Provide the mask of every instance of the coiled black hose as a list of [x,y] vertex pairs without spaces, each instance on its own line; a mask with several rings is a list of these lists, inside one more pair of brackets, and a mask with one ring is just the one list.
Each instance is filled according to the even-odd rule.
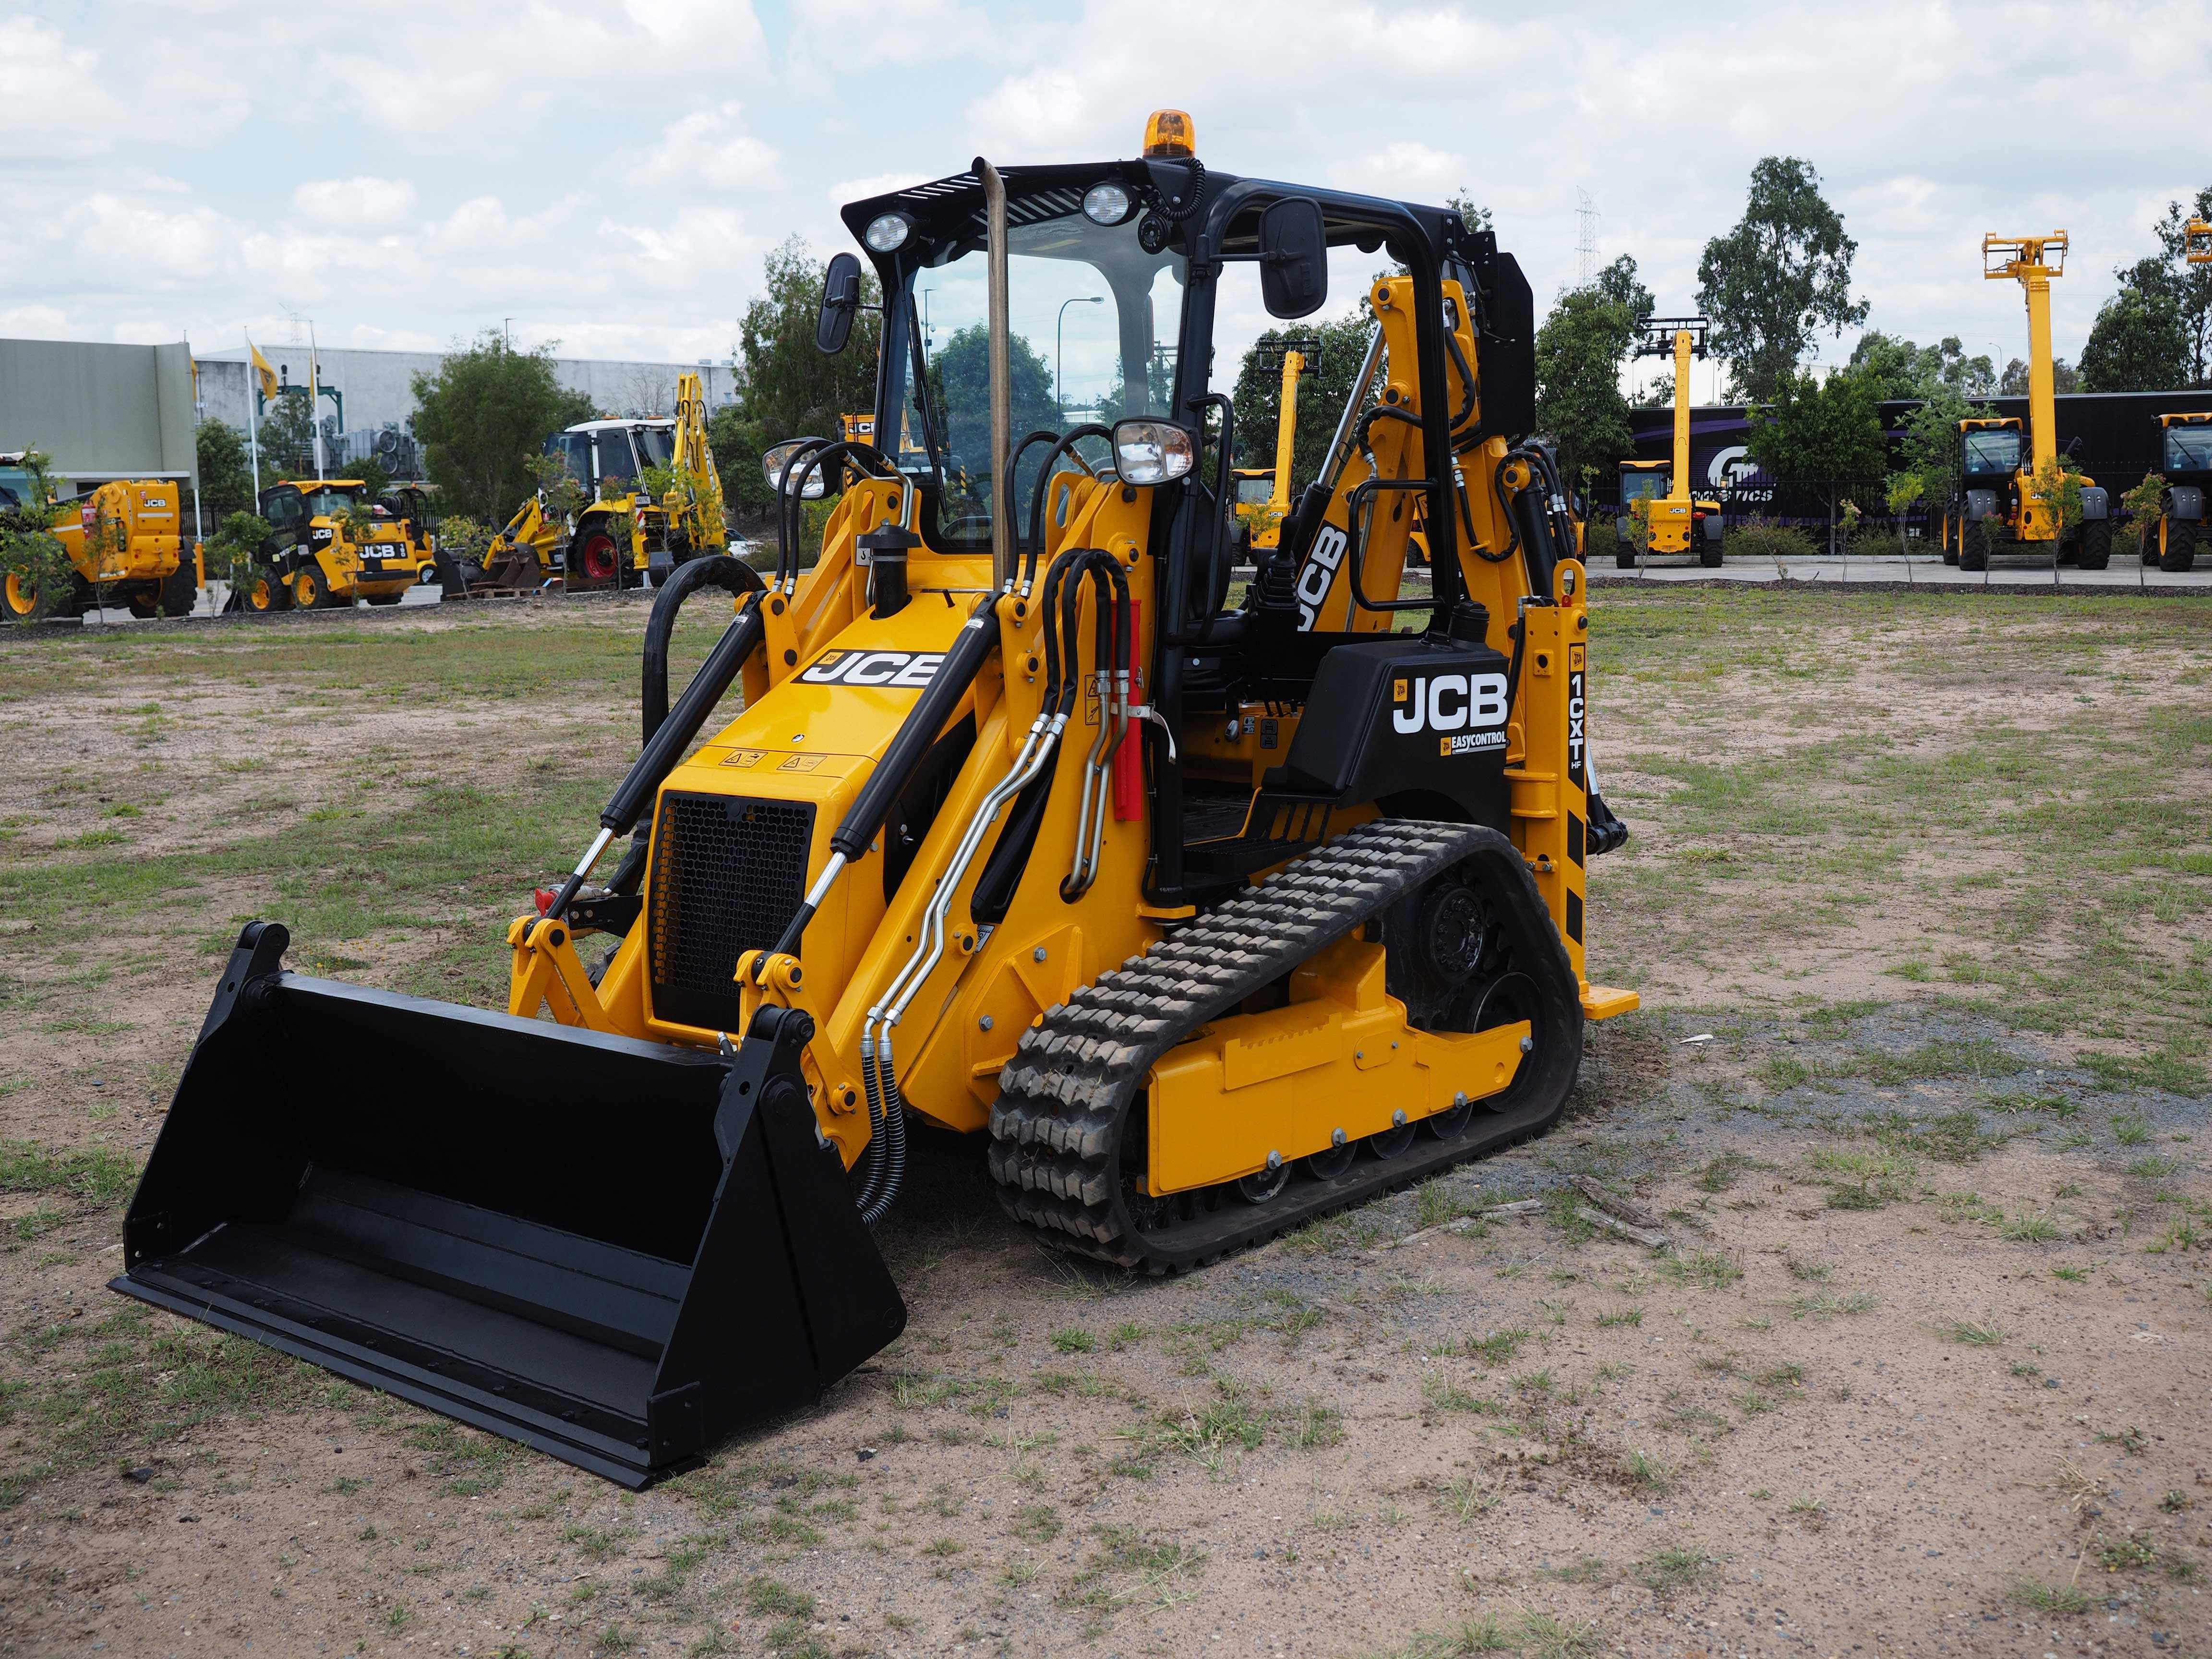
[[[1061,456],[1074,454],[1074,445],[1083,438],[1095,436],[1111,440],[1111,428],[1096,422],[1079,425],[1059,438],[1047,455],[1032,492],[1030,523],[1030,542],[1024,579],[1024,586],[1033,584],[1043,541],[1043,515],[1054,464]],[[1027,438],[1016,452],[1016,461],[1030,440]],[[1008,477],[1013,477],[1013,466],[1010,463]],[[1084,465],[1078,455],[1078,465]]]

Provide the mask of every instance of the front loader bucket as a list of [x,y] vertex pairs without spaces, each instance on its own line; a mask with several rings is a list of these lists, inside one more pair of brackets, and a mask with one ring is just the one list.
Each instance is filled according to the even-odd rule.
[[125,1221],[125,1270],[112,1288],[267,1344],[634,1487],[686,1466],[727,1432],[810,1401],[903,1329],[904,1304],[857,1213],[841,1160],[820,1141],[799,1062],[812,1023],[798,1011],[764,1008],[733,1056],[691,1051],[280,972],[285,929],[254,922],[240,935]]

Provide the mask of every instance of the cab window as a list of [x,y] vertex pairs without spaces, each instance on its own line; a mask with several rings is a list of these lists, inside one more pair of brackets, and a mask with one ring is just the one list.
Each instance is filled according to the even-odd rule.
[[544,448],[545,455],[560,459],[568,476],[580,487],[588,490],[592,482],[591,465],[591,436],[585,433],[561,432],[553,434],[546,440]]
[[1963,470],[1969,474],[2010,475],[2018,470],[2021,446],[2021,433],[2014,428],[1972,430],[1964,434]]
[[1647,498],[1657,499],[1666,497],[1669,489],[1669,479],[1666,472],[1656,471],[1638,471],[1621,474],[1620,495],[1624,503]]
[[2175,425],[2166,428],[2163,467],[2166,472],[2212,471],[2212,423],[2186,426]]
[[625,428],[603,429],[596,434],[599,477],[603,489],[611,485],[629,485],[635,481],[638,471],[629,430]]

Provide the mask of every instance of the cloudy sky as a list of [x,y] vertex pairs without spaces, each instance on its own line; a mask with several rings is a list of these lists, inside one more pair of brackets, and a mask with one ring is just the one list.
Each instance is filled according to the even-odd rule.
[[1007,162],[1132,155],[1151,107],[1188,109],[1213,167],[1435,202],[1461,185],[1487,204],[1544,301],[1576,275],[1578,191],[1595,204],[1601,258],[1633,253],[1665,313],[1692,307],[1699,249],[1740,216],[1748,168],[1767,153],[1809,158],[1860,246],[1855,280],[1877,327],[1924,341],[1949,333],[2002,362],[2026,343],[2018,290],[1978,277],[1981,234],[2069,229],[2075,253],[2055,304],[2058,349],[2075,356],[2118,264],[2150,251],[2148,224],[2168,199],[2212,182],[2206,10],[2199,4],[1583,5],[1532,21],[1523,7],[1256,3],[982,5],[951,0],[800,0],[751,6],[720,0],[394,0],[343,7],[197,0],[12,0],[0,13],[0,138],[14,212],[0,248],[0,335],[236,346],[242,329],[279,341],[309,317],[325,343],[433,348],[510,319],[516,339],[597,357],[726,356],[766,249],[796,230],[824,252],[845,244],[836,204],[902,182],[959,171],[978,152]]

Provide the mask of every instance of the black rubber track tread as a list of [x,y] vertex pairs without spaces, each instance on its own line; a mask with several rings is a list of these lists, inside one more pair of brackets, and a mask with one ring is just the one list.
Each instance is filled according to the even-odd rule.
[[[989,1166],[1006,1211],[1056,1246],[1153,1273],[1182,1272],[1540,1132],[1555,1118],[1566,1094],[1508,1122],[1477,1115],[1450,1141],[1428,1140],[1390,1160],[1361,1159],[1335,1181],[1298,1181],[1266,1206],[1228,1205],[1216,1212],[1218,1227],[1179,1226],[1173,1242],[1144,1234],[1119,1194],[1118,1138],[1131,1101],[1154,1063],[1194,1031],[1388,909],[1397,899],[1463,859],[1510,848],[1494,830],[1456,823],[1386,819],[1362,826],[1318,849],[1074,993],[1032,1026],[1003,1072],[989,1121]],[[1513,870],[1532,901],[1536,893],[1516,853]]]

